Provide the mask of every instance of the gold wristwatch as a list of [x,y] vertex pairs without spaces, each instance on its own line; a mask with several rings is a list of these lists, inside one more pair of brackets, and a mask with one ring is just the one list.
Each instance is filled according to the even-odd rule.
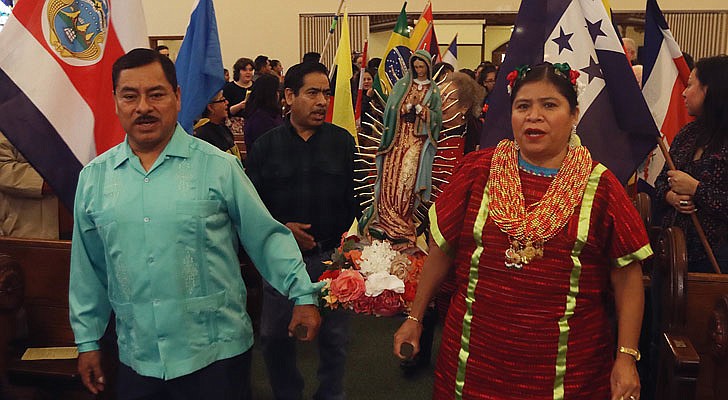
[[640,361],[641,357],[641,354],[639,350],[634,349],[622,346],[620,346],[618,350],[620,353],[624,353],[629,355],[633,357],[636,361]]

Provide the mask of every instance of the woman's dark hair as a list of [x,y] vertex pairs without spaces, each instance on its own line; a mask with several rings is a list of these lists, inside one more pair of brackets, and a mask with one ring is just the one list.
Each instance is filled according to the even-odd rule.
[[267,56],[263,55],[258,55],[255,59],[254,64],[254,68],[256,72],[260,72],[267,65],[269,65],[269,59]]
[[434,78],[436,74],[436,79],[439,80],[443,78],[441,77],[445,74],[451,73],[455,72],[454,67],[450,64],[446,62],[437,62],[433,67],[433,76]]
[[381,58],[371,58],[367,63],[367,68],[371,70],[376,70],[378,69],[381,62],[382,61]]
[[486,63],[488,64],[483,64],[483,67],[478,76],[477,83],[482,86],[485,86],[485,82],[486,78],[489,73],[496,73],[497,75],[498,70],[496,66],[495,65],[491,63]]
[[696,139],[698,147],[714,148],[728,143],[728,56],[721,55],[700,59],[695,66],[695,75],[702,85],[706,87],[706,92],[702,111],[699,117],[706,126],[705,132]]
[[695,66],[695,62],[693,58],[690,54],[686,52],[682,52],[683,57],[686,62],[687,65],[689,70],[692,70]]
[[526,84],[536,82],[547,81],[554,85],[559,93],[566,98],[570,106],[571,112],[574,112],[578,106],[577,93],[575,88],[568,77],[555,69],[554,65],[548,62],[544,62],[530,68],[524,75],[517,78],[512,89],[511,98],[511,106],[519,90]]
[[457,72],[463,73],[467,75],[473,79],[475,82],[476,77],[475,73],[473,70],[466,68],[462,68]]
[[254,64],[253,60],[252,60],[248,58],[239,58],[235,63],[233,66],[233,80],[237,82],[240,78],[240,71],[244,69],[249,65],[255,68],[255,64]]
[[310,62],[314,62],[316,63],[320,62],[321,54],[317,52],[308,52],[303,55],[302,59],[302,63]]
[[270,74],[263,74],[255,81],[252,87],[252,91],[247,104],[245,112],[246,116],[250,116],[254,112],[259,109],[265,110],[274,113],[280,113],[280,106],[278,94],[279,92],[279,80],[277,77]]

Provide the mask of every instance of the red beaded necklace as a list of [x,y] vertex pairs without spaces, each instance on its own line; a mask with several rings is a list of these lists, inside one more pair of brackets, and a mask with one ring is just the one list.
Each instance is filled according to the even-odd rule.
[[543,256],[544,243],[561,231],[581,201],[592,167],[592,160],[589,152],[584,146],[577,146],[569,149],[561,167],[549,186],[542,199],[526,208],[519,175],[518,162],[518,150],[512,140],[502,140],[497,146],[493,156],[490,174],[487,185],[490,198],[490,216],[501,231],[508,235],[511,246],[505,251],[505,263],[507,267],[519,269],[533,260]]

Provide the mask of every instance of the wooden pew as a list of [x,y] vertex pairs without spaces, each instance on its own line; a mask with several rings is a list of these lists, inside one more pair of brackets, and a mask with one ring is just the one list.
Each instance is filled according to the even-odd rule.
[[0,254],[0,381],[0,386],[7,383],[5,381],[10,343],[15,337],[15,321],[17,313],[22,304],[23,298],[24,285],[22,271],[18,262],[10,256],[4,254]]
[[716,358],[712,353],[713,341],[710,328],[711,318],[714,318],[714,308],[728,292],[728,275],[687,272],[687,252],[683,233],[679,228],[671,227],[664,230],[656,246],[656,268],[660,269],[659,289],[662,297],[660,359],[658,368],[657,389],[657,399],[673,399],[722,400],[727,397],[715,397],[715,388],[726,381],[726,375],[715,375],[719,370],[726,374],[726,357]]
[[652,210],[651,198],[650,198],[649,194],[642,192],[638,192],[632,200],[634,205],[643,221],[644,225],[649,228],[651,226]]
[[[63,360],[24,361],[20,358],[27,347],[75,346],[73,334],[69,324],[68,293],[70,262],[70,241],[32,240],[0,237],[0,252],[15,261],[20,268],[24,282],[23,305],[19,320],[25,322],[27,329],[18,326],[22,338],[13,343],[7,363],[7,373],[10,383],[17,386],[32,386],[59,399],[68,398],[81,399],[94,397],[82,386],[77,369],[77,359]],[[118,359],[113,351],[109,351],[109,356],[104,358],[109,370],[114,368],[114,359]],[[107,386],[105,399],[114,392]]]
[[713,384],[713,393],[715,399],[728,399],[728,295],[723,295],[717,300],[709,322],[711,357],[714,363]]

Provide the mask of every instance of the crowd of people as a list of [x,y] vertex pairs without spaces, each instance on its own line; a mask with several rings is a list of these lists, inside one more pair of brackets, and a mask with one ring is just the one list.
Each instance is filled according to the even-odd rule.
[[[177,122],[181,96],[168,48],[135,49],[115,61],[112,74],[116,112],[127,139],[83,167],[75,200],[69,300],[71,322],[79,352],[78,364],[83,384],[94,394],[106,389],[99,342],[114,312],[121,364],[116,384],[118,398],[249,399],[253,328],[246,310],[246,287],[240,276],[238,249],[241,245],[264,280],[260,340],[272,390],[277,399],[302,399],[304,381],[296,365],[296,340],[318,341],[319,357],[317,399],[345,399],[344,378],[350,315],[341,309],[321,315],[316,307],[319,279],[342,235],[358,217],[360,231],[377,239],[413,243],[417,234],[405,216],[430,196],[432,166],[444,121],[452,121],[452,103],[468,129],[465,157],[429,211],[429,250],[412,310],[394,336],[394,354],[404,360],[403,344],[428,353],[430,344],[421,341],[431,303],[443,286],[451,287],[435,374],[434,398],[500,398],[639,399],[641,386],[636,366],[644,302],[641,262],[652,255],[647,234],[621,183],[581,145],[576,128],[579,117],[575,72],[566,64],[544,63],[520,68],[509,82],[513,138],[475,152],[499,69],[489,61],[457,72],[448,64],[433,64],[429,52],[416,51],[409,61],[409,72],[392,88],[383,113],[383,133],[376,157],[375,201],[363,211],[354,193],[356,143],[348,131],[325,121],[332,84],[318,54],[310,53],[284,73],[282,64],[265,56],[238,59],[232,67],[232,78],[202,109],[192,137]],[[663,226],[677,225],[687,233],[690,271],[710,272],[710,262],[689,217],[697,213],[721,270],[728,271],[728,57],[718,55],[697,61],[683,96],[688,111],[696,119],[681,130],[670,149],[677,170],[665,169],[657,180],[655,205],[664,212]],[[355,88],[363,76],[362,115],[370,114],[378,59],[364,64],[359,53],[352,55]],[[23,160],[0,135],[0,172],[11,157]],[[41,178],[35,176],[26,191],[39,200],[48,194]],[[0,233],[24,230],[4,216]],[[458,90],[443,98],[438,82],[449,81]],[[244,136],[246,154],[239,152],[235,136]]]

